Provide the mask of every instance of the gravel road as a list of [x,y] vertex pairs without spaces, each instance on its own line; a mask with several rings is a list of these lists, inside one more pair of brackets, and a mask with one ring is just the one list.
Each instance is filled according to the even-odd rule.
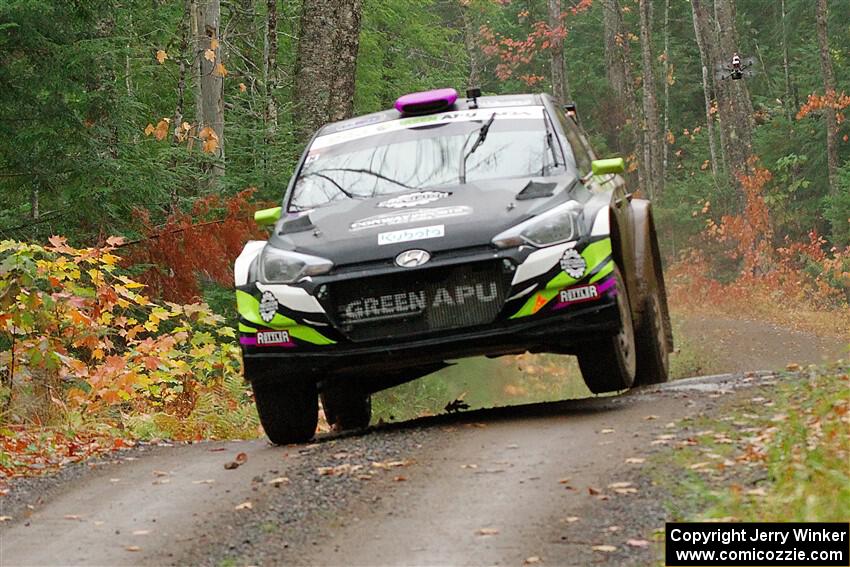
[[[628,540],[645,540],[664,523],[663,498],[647,470],[651,455],[666,448],[651,442],[662,435],[678,435],[676,424],[685,417],[721,414],[725,404],[757,387],[768,387],[778,379],[769,373],[736,373],[678,381],[617,396],[471,411],[382,426],[354,435],[328,435],[307,446],[273,447],[263,440],[150,448],[125,452],[94,467],[83,465],[56,478],[14,483],[11,495],[0,500],[0,515],[13,515],[13,521],[0,523],[0,566],[27,565],[519,565],[543,562],[547,565],[615,565],[651,563],[657,550],[627,545]],[[616,550],[595,551],[593,546],[613,546]],[[224,464],[241,460],[239,467],[227,469]]]

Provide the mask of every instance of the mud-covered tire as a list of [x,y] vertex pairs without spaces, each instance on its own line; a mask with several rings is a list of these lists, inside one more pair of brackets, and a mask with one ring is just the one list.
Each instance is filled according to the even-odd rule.
[[626,390],[634,385],[636,370],[635,337],[628,294],[619,270],[615,268],[614,275],[616,282],[618,311],[620,315],[620,329],[617,334],[586,344],[578,354],[578,361],[586,386],[595,394]]
[[261,424],[272,443],[282,445],[309,441],[315,434],[318,421],[318,395],[315,381],[309,378],[281,376],[279,382],[261,382],[251,383]]
[[644,306],[644,314],[641,325],[635,330],[636,354],[637,368],[635,381],[636,385],[647,385],[663,383],[668,381],[669,373],[669,354],[666,345],[666,333],[665,322],[658,292],[656,290],[646,298]]
[[321,392],[321,399],[326,421],[336,430],[342,430],[361,429],[369,426],[371,418],[371,396],[352,388],[336,387]]

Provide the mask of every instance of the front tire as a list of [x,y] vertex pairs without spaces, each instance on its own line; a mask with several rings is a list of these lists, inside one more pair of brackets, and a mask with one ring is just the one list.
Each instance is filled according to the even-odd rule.
[[315,381],[309,378],[280,376],[276,382],[253,382],[252,387],[261,424],[272,443],[282,445],[309,441],[315,434],[318,421],[318,395]]
[[656,291],[647,297],[645,304],[645,311],[642,323],[636,331],[636,349],[637,361],[636,384],[641,385],[649,385],[667,382],[669,378],[669,354],[666,345],[666,331],[659,293]]
[[360,429],[368,427],[371,419],[371,396],[363,393],[354,388],[342,387],[332,387],[321,393],[322,406],[328,423],[336,430],[343,430]]
[[620,328],[618,334],[587,344],[578,355],[579,366],[587,387],[595,394],[626,390],[634,384],[636,372],[636,359],[635,336],[628,294],[619,270],[615,266],[614,273],[617,293],[616,302],[620,320]]

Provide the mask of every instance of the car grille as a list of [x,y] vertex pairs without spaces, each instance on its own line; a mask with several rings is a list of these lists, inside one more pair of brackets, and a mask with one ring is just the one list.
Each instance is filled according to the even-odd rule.
[[443,330],[483,325],[493,322],[503,306],[511,275],[505,272],[502,261],[498,260],[396,273],[329,283],[329,301],[338,327],[353,341],[363,341],[409,336]]

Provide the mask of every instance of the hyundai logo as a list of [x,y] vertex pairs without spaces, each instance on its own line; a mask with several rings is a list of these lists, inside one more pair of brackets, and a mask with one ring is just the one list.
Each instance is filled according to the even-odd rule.
[[401,253],[396,257],[395,262],[399,267],[410,268],[417,267],[425,264],[430,260],[431,256],[426,250],[413,249],[415,250],[409,250]]

